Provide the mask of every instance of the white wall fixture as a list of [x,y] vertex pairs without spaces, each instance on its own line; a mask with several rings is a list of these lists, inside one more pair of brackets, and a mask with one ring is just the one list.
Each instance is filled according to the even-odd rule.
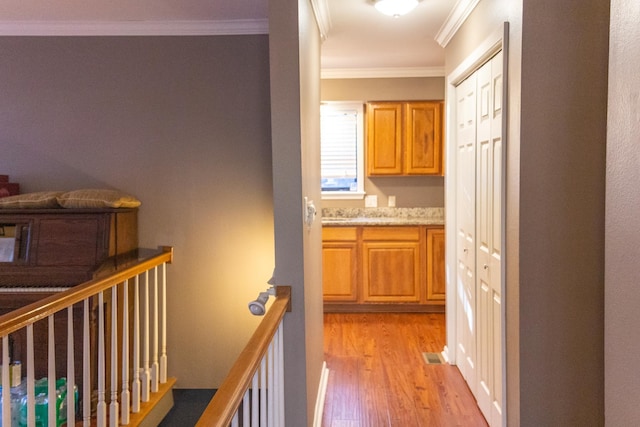
[[248,304],[248,308],[253,315],[260,316],[264,315],[266,312],[266,304],[268,300],[271,295],[276,296],[276,291],[274,286],[271,286],[267,291],[259,293],[259,295],[256,300],[252,301]]

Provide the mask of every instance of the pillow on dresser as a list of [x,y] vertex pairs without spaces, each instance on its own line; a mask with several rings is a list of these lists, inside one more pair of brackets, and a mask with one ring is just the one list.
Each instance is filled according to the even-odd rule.
[[67,192],[57,197],[57,203],[64,208],[134,208],[140,206],[141,202],[136,198],[130,195],[117,190],[97,189],[83,189]]
[[34,192],[0,198],[0,209],[4,209],[45,208],[55,208],[59,207],[57,200],[57,197],[63,194],[63,192],[55,191],[44,191],[42,192]]

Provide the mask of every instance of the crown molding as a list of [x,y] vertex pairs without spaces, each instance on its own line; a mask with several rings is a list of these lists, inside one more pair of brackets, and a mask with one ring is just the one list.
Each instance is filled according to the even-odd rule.
[[328,4],[328,0],[311,0],[312,7],[319,29],[322,40],[325,40],[328,36],[329,30],[331,29],[332,23],[331,24],[330,10]]
[[268,20],[264,19],[252,20],[174,21],[0,21],[0,36],[183,36],[206,35],[239,35],[268,34]]
[[445,76],[445,71],[444,67],[411,67],[407,68],[379,68],[357,69],[321,69],[321,79],[344,79],[367,78],[398,78],[421,77],[441,77]]
[[434,38],[442,47],[446,47],[447,45],[477,5],[480,0],[458,0],[456,4],[447,18]]

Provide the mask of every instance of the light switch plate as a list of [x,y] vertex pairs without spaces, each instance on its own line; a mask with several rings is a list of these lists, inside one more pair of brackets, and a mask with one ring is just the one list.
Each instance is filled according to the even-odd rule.
[[365,207],[374,207],[374,208],[378,206],[377,195],[368,195],[366,196],[365,197]]

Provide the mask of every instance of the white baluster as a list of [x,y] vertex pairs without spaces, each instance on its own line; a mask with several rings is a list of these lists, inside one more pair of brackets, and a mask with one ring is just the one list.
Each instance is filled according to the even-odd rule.
[[161,306],[161,317],[162,327],[161,344],[160,367],[160,383],[167,383],[167,366],[168,364],[166,351],[167,329],[167,291],[166,268],[166,263],[162,263],[162,283]]
[[83,389],[82,393],[83,397],[83,427],[89,427],[91,422],[91,371],[90,367],[91,363],[90,320],[90,301],[88,297],[84,301],[83,326]]
[[131,409],[133,413],[138,413],[140,410],[141,390],[140,373],[140,314],[139,291],[139,275],[136,275],[134,282],[134,309],[133,332],[133,369],[132,392],[132,398]]
[[111,352],[110,357],[111,365],[110,369],[111,383],[111,387],[109,423],[112,427],[117,427],[119,424],[119,413],[118,390],[118,353],[117,355],[118,345],[117,335],[118,329],[118,313],[117,294],[118,292],[117,285],[111,288]]
[[279,358],[278,356],[279,372],[278,378],[279,386],[278,398],[279,404],[279,419],[278,426],[284,427],[285,423],[285,413],[284,378],[284,343],[283,320],[281,320],[277,333],[278,338]]
[[[48,318],[48,402],[55,402],[57,397],[56,394],[56,384],[55,353],[55,342],[54,319],[54,315],[50,315]],[[48,405],[48,425],[52,426],[56,426],[56,405]]]
[[238,412],[236,412],[232,418],[231,427],[237,427],[239,426],[238,419]]
[[26,363],[27,377],[27,426],[35,426],[35,373],[34,375],[35,368],[33,324],[29,324],[26,328],[27,334],[27,359]]
[[68,425],[75,424],[75,395],[74,391],[75,387],[75,358],[74,343],[75,345],[74,334],[73,306],[69,306],[67,309],[67,417]]
[[158,358],[158,336],[159,314],[158,287],[158,268],[154,266],[153,300],[153,338],[151,347],[153,352],[152,354],[151,377],[151,392],[158,392],[159,369]]
[[268,382],[267,393],[267,398],[268,408],[267,412],[268,416],[268,427],[274,427],[274,415],[275,401],[274,403],[276,397],[274,393],[274,345],[273,340],[269,346],[267,354],[267,360],[268,364],[267,373]]
[[104,303],[103,292],[99,292],[98,295],[98,371],[98,396],[96,420],[98,427],[106,427],[106,416],[105,387],[105,365],[104,318]]
[[243,422],[243,426],[250,426],[250,411],[249,398],[250,394],[248,389],[244,394],[242,404],[243,412],[243,416],[242,418]]
[[254,373],[252,380],[251,401],[251,426],[258,426],[259,416],[259,370]]
[[[2,337],[2,386],[3,390],[10,390],[10,374],[9,343],[9,339],[8,335]],[[10,405],[11,403],[9,398],[4,398],[2,401],[2,424],[7,426],[11,426],[11,409]]]
[[150,380],[149,357],[149,334],[150,326],[149,328],[150,315],[149,311],[150,307],[149,302],[149,272],[145,271],[145,280],[143,292],[143,307],[144,311],[143,328],[144,328],[143,335],[143,371],[141,377],[142,384],[141,393],[141,400],[146,403],[150,398]]
[[128,280],[126,280],[123,285],[123,296],[122,309],[123,313],[122,326],[122,379],[121,406],[121,424],[125,425],[129,424],[130,416],[130,403],[129,380],[129,307],[129,300],[128,295],[129,291]]
[[266,371],[266,359],[264,356],[261,361],[260,370],[261,377],[260,386],[260,426],[267,427],[267,399],[266,392],[267,394]]

